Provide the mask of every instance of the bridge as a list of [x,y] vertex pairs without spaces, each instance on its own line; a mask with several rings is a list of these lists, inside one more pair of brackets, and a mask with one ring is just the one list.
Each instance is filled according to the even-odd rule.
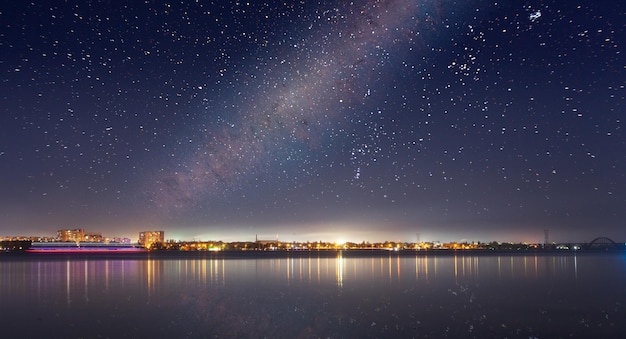
[[621,250],[625,249],[625,243],[617,243],[611,239],[607,237],[597,237],[587,244],[584,248],[588,250]]
[[626,250],[626,244],[616,242],[611,239],[607,237],[597,237],[588,243],[566,244],[560,244],[556,245],[556,249],[571,249],[576,250],[580,249],[584,250],[605,251]]

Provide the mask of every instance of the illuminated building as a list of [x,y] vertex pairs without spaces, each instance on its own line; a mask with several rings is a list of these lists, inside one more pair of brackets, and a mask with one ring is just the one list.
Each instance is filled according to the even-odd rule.
[[280,242],[277,236],[277,240],[260,240],[256,234],[255,239],[255,246],[257,250],[276,250],[279,246],[280,248]]
[[58,241],[67,242],[79,242],[84,240],[85,236],[85,234],[84,229],[63,229],[57,231],[57,237]]
[[138,240],[139,245],[144,246],[144,247],[149,249],[152,245],[152,244],[159,243],[163,244],[165,242],[164,231],[144,231],[139,233],[139,242]]
[[84,241],[93,242],[104,242],[104,240],[103,236],[99,233],[96,233],[93,232],[89,233],[85,233],[84,236]]

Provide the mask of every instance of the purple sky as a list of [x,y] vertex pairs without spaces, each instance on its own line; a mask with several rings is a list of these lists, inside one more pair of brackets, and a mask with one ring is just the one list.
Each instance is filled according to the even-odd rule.
[[1,122],[0,145],[0,235],[54,235],[59,228],[77,228],[135,239],[140,230],[164,230],[169,240],[254,240],[255,236],[285,240],[366,241],[397,240],[450,241],[466,240],[543,242],[545,228],[553,241],[588,241],[601,235],[623,242],[626,238],[626,140],[623,129],[626,62],[624,55],[624,2],[488,2],[482,1],[371,1],[367,3],[245,4],[104,2],[43,4],[15,1],[0,7]]

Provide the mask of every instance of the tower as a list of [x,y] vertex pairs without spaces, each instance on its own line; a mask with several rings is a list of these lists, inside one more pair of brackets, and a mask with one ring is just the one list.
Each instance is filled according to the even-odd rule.
[[545,246],[549,245],[549,231],[550,230],[546,229],[544,231],[545,236],[544,243]]

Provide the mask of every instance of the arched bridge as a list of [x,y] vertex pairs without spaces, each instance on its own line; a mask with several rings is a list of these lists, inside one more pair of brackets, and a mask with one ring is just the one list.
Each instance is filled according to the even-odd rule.
[[607,237],[597,237],[587,244],[584,248],[590,250],[621,250],[625,248],[624,244],[621,243],[617,243],[611,239]]

